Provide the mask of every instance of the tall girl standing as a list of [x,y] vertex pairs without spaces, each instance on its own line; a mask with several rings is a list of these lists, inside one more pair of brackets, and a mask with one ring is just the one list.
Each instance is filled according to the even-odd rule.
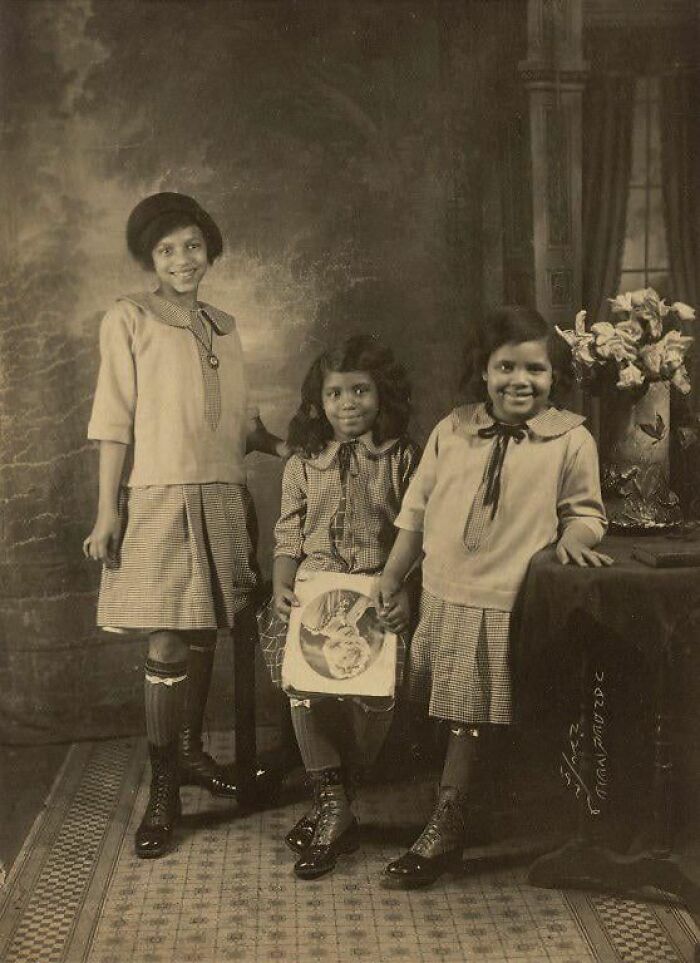
[[404,855],[387,866],[385,876],[396,885],[406,887],[429,884],[461,863],[465,832],[464,805],[470,789],[477,744],[485,726],[506,726],[512,722],[508,640],[510,612],[531,557],[539,550],[554,542],[561,564],[608,565],[612,560],[594,550],[607,528],[600,492],[596,446],[580,415],[555,407],[551,398],[558,380],[552,364],[557,350],[551,328],[535,310],[513,305],[496,310],[483,324],[468,369],[472,391],[484,400],[457,408],[434,428],[395,525],[400,529],[379,586],[389,622],[405,605],[400,590],[405,575],[423,552],[423,585],[420,620],[412,642],[408,672],[408,696],[428,707],[429,715],[447,722],[448,742],[436,806],[423,832]]
[[[302,385],[301,404],[290,425],[288,443],[293,451],[283,475],[281,515],[276,527],[272,607],[261,619],[261,644],[274,683],[280,686],[287,623],[291,607],[298,604],[294,591],[296,576],[320,571],[372,575],[382,570],[395,536],[393,523],[417,461],[417,449],[405,435],[409,417],[409,386],[403,369],[395,360],[390,350],[371,337],[352,336],[315,359]],[[314,789],[314,805],[287,834],[285,842],[299,856],[293,870],[299,878],[313,879],[333,870],[338,857],[358,848],[358,825],[351,809],[352,771],[371,764],[379,753],[392,721],[393,699],[320,696],[304,699],[290,697],[292,722],[306,770]],[[405,629],[407,620],[398,615],[393,621],[396,630]]]
[[244,457],[247,449],[285,454],[283,442],[266,431],[255,410],[249,407],[242,349],[233,317],[197,299],[199,284],[223,249],[221,233],[213,219],[193,198],[170,191],[148,196],[133,209],[127,223],[127,246],[136,260],[157,277],[156,291],[121,297],[104,315],[100,335],[101,365],[87,437],[99,441],[99,499],[96,523],[83,545],[84,555],[104,563],[96,622],[105,628],[148,632],[148,651],[145,668],[145,715],[151,765],[150,797],[134,843],[138,857],[158,857],[168,849],[179,810],[180,782],[201,784],[218,796],[236,793],[225,772],[202,748],[202,720],[211,678],[217,629],[235,627],[237,633],[253,629],[251,595],[258,582],[254,537],[254,511],[245,483]]

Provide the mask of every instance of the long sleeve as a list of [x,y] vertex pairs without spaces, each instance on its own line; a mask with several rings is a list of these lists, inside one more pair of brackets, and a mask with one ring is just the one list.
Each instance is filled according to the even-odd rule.
[[[438,447],[439,440],[438,434],[439,425],[433,429],[417,468],[414,473],[402,502],[401,509],[394,523],[396,527],[412,531],[423,531],[423,523],[426,505],[435,484]],[[409,473],[413,471],[414,463],[409,465]]]
[[562,531],[574,520],[583,521],[595,534],[599,539],[605,534],[607,523],[601,495],[597,449],[593,438],[586,429],[581,428],[571,434],[581,440],[572,451],[563,471],[559,494],[557,511]]
[[303,460],[294,454],[287,463],[283,474],[280,516],[274,528],[275,545],[274,556],[288,556],[299,559],[303,557],[303,531],[307,510],[307,483]]
[[127,316],[122,307],[118,304],[105,314],[100,328],[100,349],[101,361],[91,417],[88,428],[88,439],[114,441],[129,445],[133,440],[133,430],[136,401],[136,373]]

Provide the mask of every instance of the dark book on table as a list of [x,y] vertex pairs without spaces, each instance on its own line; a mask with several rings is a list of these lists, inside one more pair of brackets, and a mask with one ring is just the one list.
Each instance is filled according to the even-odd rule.
[[667,568],[678,567],[700,566],[700,539],[686,542],[672,539],[655,540],[653,544],[637,543],[632,547],[632,557],[650,566]]

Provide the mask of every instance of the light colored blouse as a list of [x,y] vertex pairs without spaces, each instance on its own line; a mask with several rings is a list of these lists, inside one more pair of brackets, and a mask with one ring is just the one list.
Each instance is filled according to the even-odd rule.
[[[244,455],[249,426],[258,411],[249,404],[242,349],[233,317],[202,302],[191,313],[154,294],[141,294],[119,298],[103,317],[100,333],[101,362],[88,433],[88,439],[114,441],[133,446],[133,466],[127,483],[131,487],[210,482],[245,483]],[[207,359],[214,353],[216,369]]]
[[442,600],[468,606],[510,611],[533,554],[555,541],[571,521],[582,520],[599,540],[607,525],[601,496],[595,440],[583,425],[584,417],[551,407],[527,421],[527,431],[519,442],[509,441],[501,471],[499,504],[494,516],[475,500],[481,497],[483,477],[496,438],[481,437],[477,432],[494,424],[483,404],[461,406],[435,426],[395,523],[397,527],[423,533],[423,587]]

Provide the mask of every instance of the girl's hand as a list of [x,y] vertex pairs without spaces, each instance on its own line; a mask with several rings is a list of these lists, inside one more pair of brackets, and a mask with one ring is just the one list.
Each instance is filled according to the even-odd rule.
[[121,520],[116,509],[99,513],[93,529],[88,537],[83,541],[83,552],[86,558],[90,558],[94,560],[103,562],[108,568],[116,568],[118,564],[118,553],[121,531]]
[[275,588],[273,594],[273,602],[275,613],[284,624],[288,622],[292,607],[296,607],[300,604],[298,599],[294,593],[292,586],[284,585]]
[[556,556],[561,564],[566,565],[572,562],[579,566],[602,567],[612,565],[615,561],[609,556],[599,552],[588,546],[571,532],[565,532],[560,539],[556,548]]
[[407,630],[409,625],[411,612],[408,597],[406,590],[402,588],[399,592],[388,600],[379,611],[380,618],[384,626],[391,631],[398,634]]
[[382,579],[379,588],[379,606],[378,613],[385,628],[395,633],[404,632],[408,627],[410,620],[410,606],[407,590],[402,586],[395,586],[389,582],[384,583]]

